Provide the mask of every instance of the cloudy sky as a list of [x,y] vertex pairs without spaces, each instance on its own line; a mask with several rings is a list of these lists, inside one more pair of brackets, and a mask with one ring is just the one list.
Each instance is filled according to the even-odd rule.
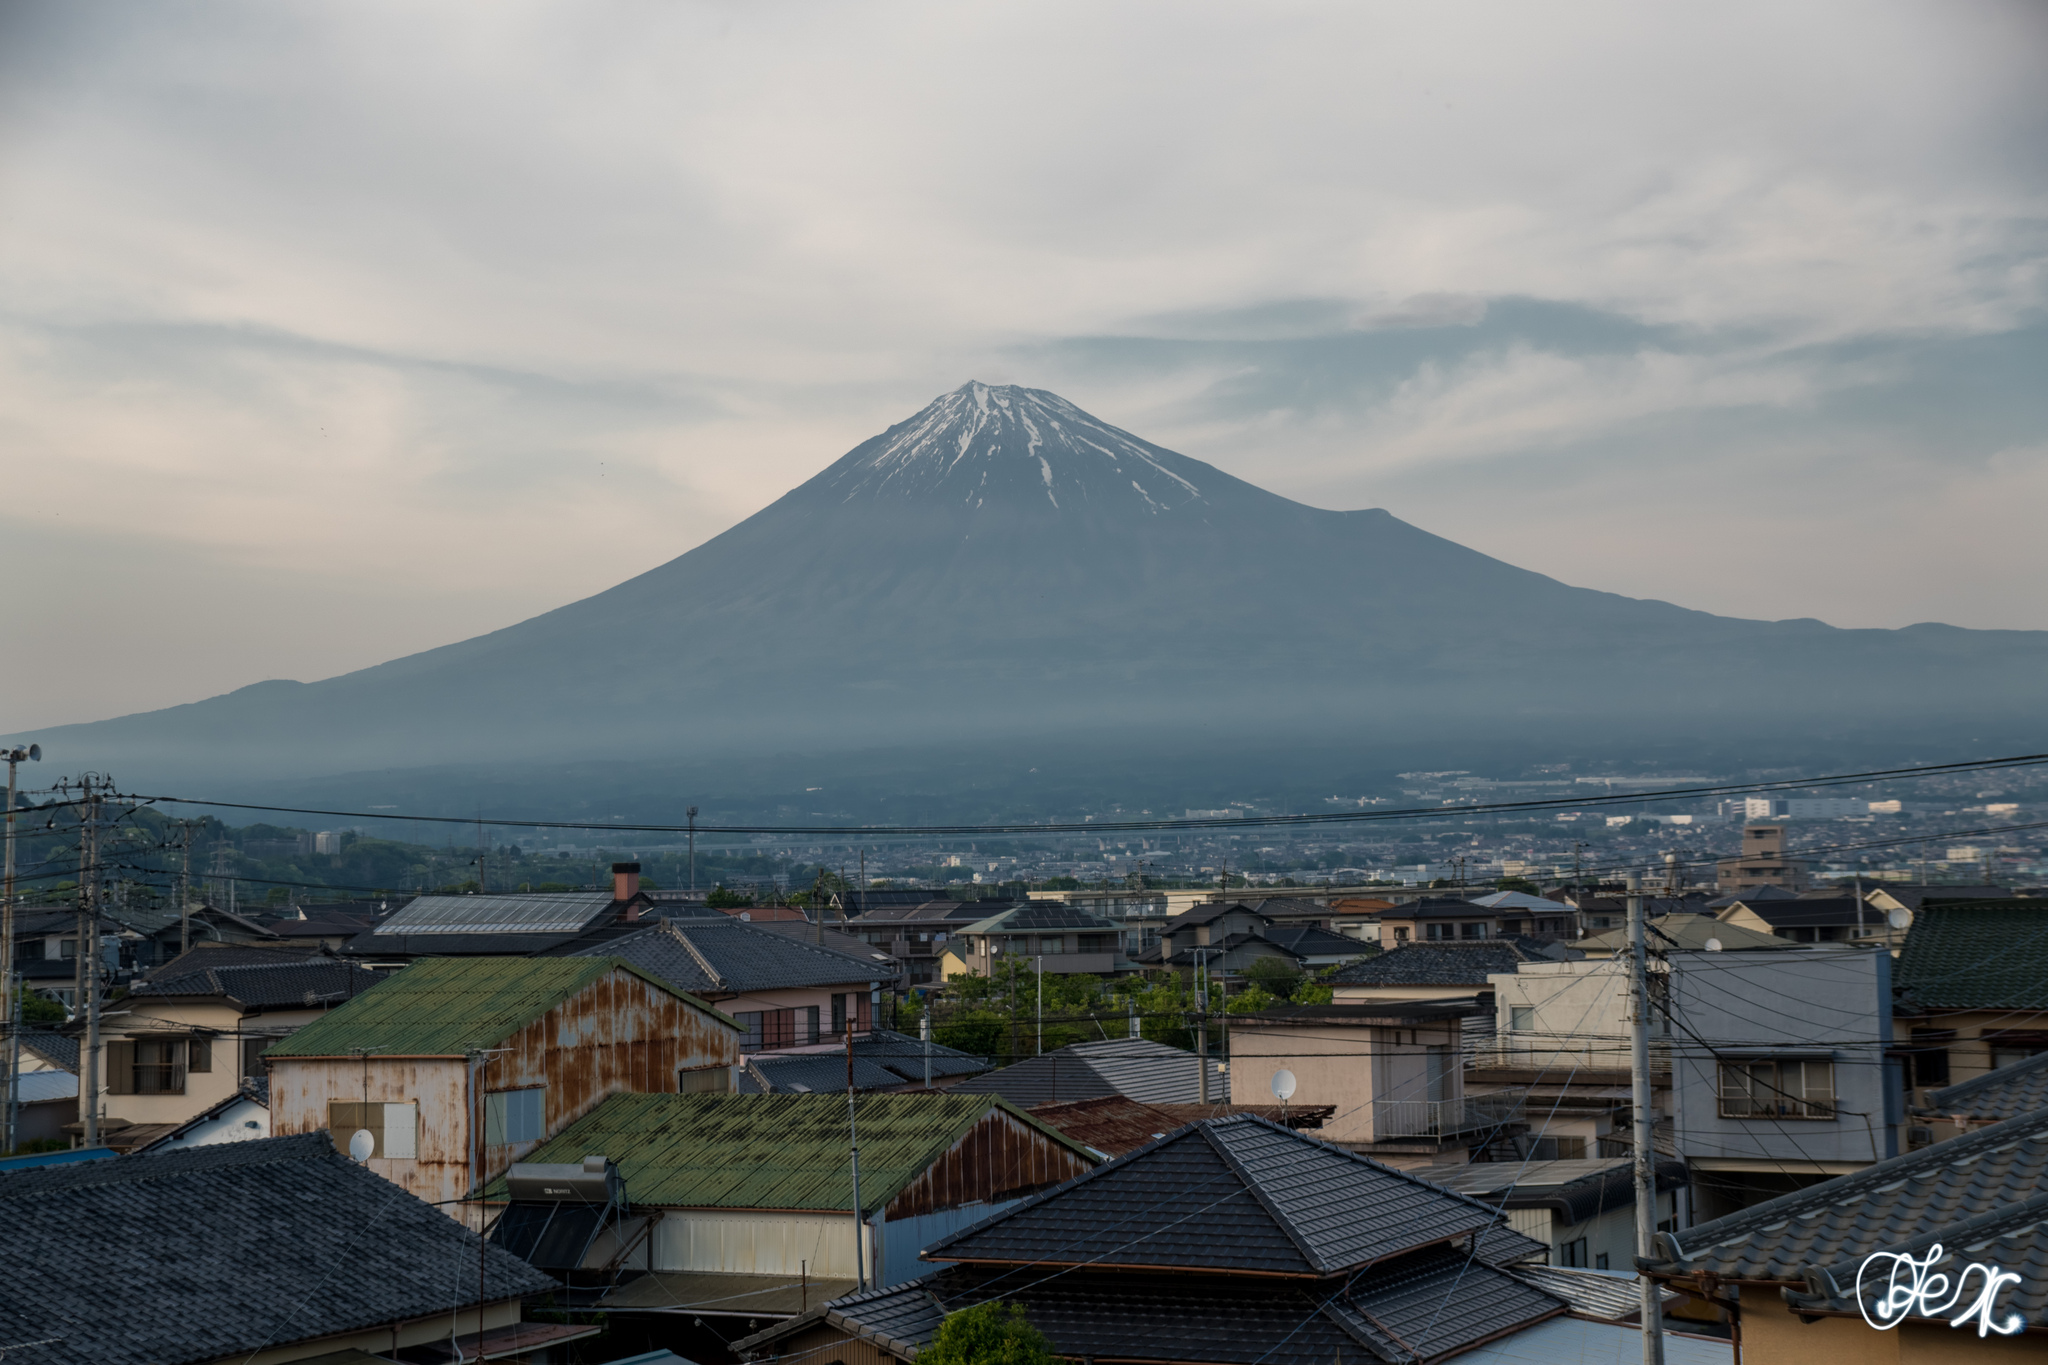
[[0,520],[10,577],[0,729],[79,720],[191,700],[266,677],[317,678],[511,623],[663,562],[744,517],[872,433],[968,378],[1050,387],[1115,423],[1307,503],[1373,507],[1563,580],[1742,616],[2048,629],[2048,10],[2030,1],[1650,4],[728,3],[0,3]]

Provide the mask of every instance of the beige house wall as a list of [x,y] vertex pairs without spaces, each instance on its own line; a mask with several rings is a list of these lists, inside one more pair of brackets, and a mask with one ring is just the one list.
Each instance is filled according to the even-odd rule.
[[2019,1361],[2039,1362],[2048,1358],[2048,1337],[2036,1330],[2015,1336],[1978,1338],[1974,1328],[1956,1329],[1928,1323],[1908,1323],[1892,1331],[1877,1332],[1859,1318],[1827,1317],[1804,1323],[1780,1297],[1776,1286],[1743,1286],[1741,1295],[1742,1365],[2016,1365]]
[[[1281,1069],[1293,1072],[1297,1082],[1290,1104],[1336,1106],[1336,1112],[1315,1135],[1330,1142],[1375,1142],[1374,1100],[1427,1100],[1430,1046],[1458,1048],[1459,1036],[1455,1021],[1400,1029],[1349,1026],[1263,1026],[1232,1019],[1230,1037],[1233,1094],[1248,1102],[1269,1103],[1271,1078]],[[1462,1099],[1462,1070],[1453,1064],[1446,1099]]]

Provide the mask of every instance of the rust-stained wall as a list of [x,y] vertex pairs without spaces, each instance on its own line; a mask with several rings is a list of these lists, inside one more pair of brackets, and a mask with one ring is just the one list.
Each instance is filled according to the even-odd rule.
[[[545,1087],[543,1142],[617,1092],[678,1093],[678,1071],[737,1065],[740,1033],[631,972],[613,970],[497,1046],[483,1067],[482,1092]],[[429,1202],[457,1201],[473,1188],[469,1146],[477,1105],[467,1059],[372,1058],[366,1060],[278,1058],[271,1065],[272,1131],[282,1136],[327,1128],[330,1101],[415,1102],[419,1105],[418,1154],[413,1160],[372,1158],[370,1167]],[[483,1178],[486,1182],[539,1145],[538,1141],[485,1148]]]
[[1084,1174],[1095,1163],[1010,1114],[996,1109],[985,1116],[932,1165],[895,1196],[884,1213],[893,1222],[967,1204],[1000,1202]]

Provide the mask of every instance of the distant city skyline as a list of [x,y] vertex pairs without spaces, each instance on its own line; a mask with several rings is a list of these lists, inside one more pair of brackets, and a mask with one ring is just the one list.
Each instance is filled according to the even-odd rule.
[[2039,511],[2048,504],[2047,19],[2037,5],[1975,1],[1647,10],[1632,6],[878,7],[792,5],[9,7],[0,26],[0,414],[11,658],[0,729],[60,724],[187,702],[270,677],[321,678],[508,625],[643,573],[740,521],[874,433],[969,379],[1052,388],[1106,420],[1315,507],[1382,507],[1434,533],[1567,582],[1734,616],[2048,630]]

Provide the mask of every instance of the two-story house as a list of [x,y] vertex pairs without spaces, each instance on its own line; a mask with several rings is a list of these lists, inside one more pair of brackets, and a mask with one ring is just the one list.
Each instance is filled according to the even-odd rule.
[[742,1053],[777,1052],[838,1045],[850,1027],[859,1036],[871,1030],[880,988],[896,980],[894,962],[859,958],[792,936],[785,936],[720,913],[700,910],[687,917],[609,927],[586,935],[550,951],[547,956],[616,956],[686,991],[739,1021],[746,1031],[741,1041]]
[[291,952],[246,948],[196,949],[181,956],[102,1011],[97,1101],[103,1142],[119,1151],[131,1151],[157,1140],[204,1111],[236,1097],[245,1080],[262,1077],[264,1050],[374,988],[382,978],[358,965]]
[[[1691,1219],[1711,1218],[1870,1164],[1894,1153],[1900,1113],[1886,1058],[1892,1044],[1891,957],[1880,951],[1804,946],[1787,951],[1728,952],[1667,949],[1652,965],[1652,1068],[1669,1079],[1656,1146],[1685,1160],[1693,1174]],[[1627,1140],[1626,1085],[1632,1006],[1626,957],[1575,962],[1533,963],[1493,978],[1500,1048],[1556,1085],[1567,1077],[1604,1071],[1616,1086],[1606,1114],[1560,1113],[1553,1125],[1536,1124],[1543,1104],[1530,1092],[1533,1135],[1598,1140],[1589,1156],[1620,1154]]]
[[[1933,1093],[1968,1083],[2048,1051],[2048,899],[2002,897],[1971,902],[1924,901],[1899,953],[1896,968],[1895,1028],[1903,1083],[1913,1104],[1933,1106]],[[1957,1124],[1939,1115],[1908,1134],[1909,1146],[1941,1140],[1957,1132]]]
[[1032,901],[965,925],[947,944],[940,962],[943,977],[971,974],[992,975],[1001,960],[1039,961],[1047,972],[1109,974],[1118,970],[1123,960],[1117,925],[1057,901]]
[[617,957],[431,958],[414,963],[268,1050],[272,1132],[281,1136],[327,1129],[344,1150],[359,1139],[371,1169],[457,1217],[467,1216],[457,1203],[612,1094],[730,1091],[745,1026],[687,992]]

